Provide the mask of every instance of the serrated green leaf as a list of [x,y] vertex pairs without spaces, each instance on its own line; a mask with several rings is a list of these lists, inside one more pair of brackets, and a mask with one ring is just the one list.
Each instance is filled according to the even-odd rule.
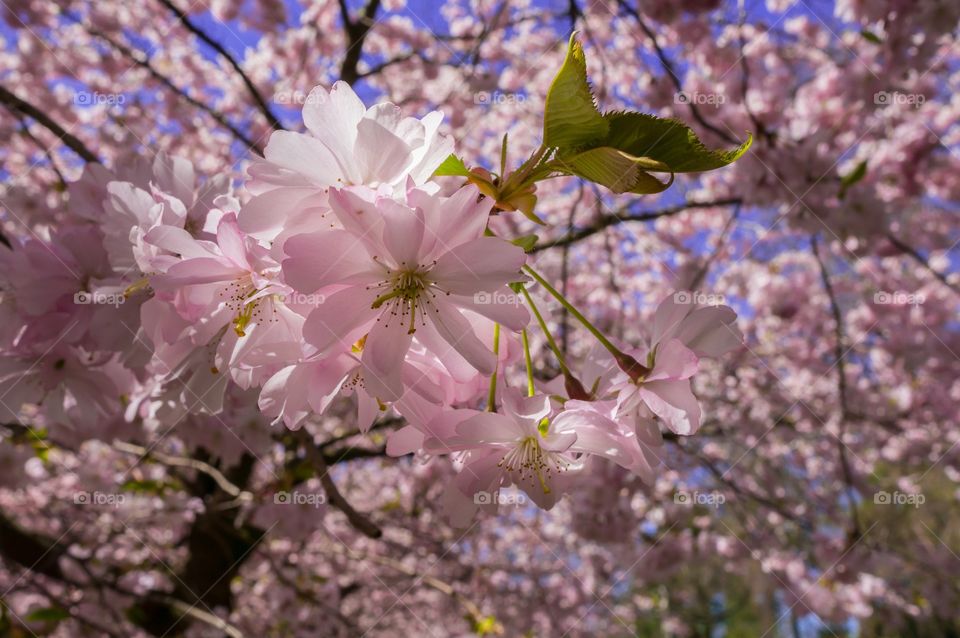
[[450,154],[440,165],[434,172],[433,176],[461,176],[465,177],[469,176],[469,170],[463,161],[454,154]]
[[34,610],[28,613],[23,619],[27,622],[58,623],[63,620],[69,618],[70,614],[64,608],[56,607],[48,607]]
[[538,236],[534,234],[528,234],[511,240],[511,243],[524,249],[525,252],[530,252],[536,244],[538,240]]
[[840,184],[839,198],[843,199],[845,196],[848,189],[855,184],[860,181],[866,176],[867,170],[867,161],[863,160],[849,173],[846,175],[841,177]]
[[566,58],[561,68],[555,77],[547,94],[545,104],[543,142],[545,146],[563,149],[573,149],[597,142],[607,134],[608,125],[598,110],[587,77],[585,55],[575,32],[570,37]]
[[662,192],[672,184],[672,175],[666,183],[647,173],[646,170],[665,171],[669,170],[663,163],[644,157],[635,157],[618,149],[607,146],[602,146],[581,152],[557,158],[550,163],[551,167],[561,172],[581,177],[604,186],[616,193],[625,193],[650,194]]
[[677,120],[660,118],[653,115],[634,112],[611,112],[603,115],[609,126],[608,134],[600,145],[612,147],[638,158],[646,158],[660,163],[673,173],[709,171],[728,165],[744,154],[752,143],[752,134],[748,134],[748,138],[740,147],[727,151],[715,151],[708,149],[688,126]]

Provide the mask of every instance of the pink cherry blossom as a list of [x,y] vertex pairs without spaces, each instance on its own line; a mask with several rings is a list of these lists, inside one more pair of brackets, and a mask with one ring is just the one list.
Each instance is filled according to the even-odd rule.
[[[362,359],[368,389],[384,400],[395,400],[403,394],[402,363],[414,338],[443,361],[449,370],[455,363],[448,354],[450,347],[474,368],[488,375],[494,371],[495,359],[490,346],[479,341],[464,312],[473,313],[498,322],[512,330],[520,330],[528,320],[528,314],[505,285],[522,279],[519,271],[526,258],[522,249],[498,238],[482,236],[491,200],[479,200],[476,187],[465,187],[449,198],[414,189],[407,194],[407,204],[374,194],[373,202],[350,190],[333,190],[331,208],[344,229],[294,236],[285,243],[284,277],[294,289],[307,294],[322,290],[331,292],[324,302],[310,313],[304,325],[304,338],[321,351],[350,348],[355,341],[364,338]],[[502,291],[503,297],[486,298],[490,293]]]

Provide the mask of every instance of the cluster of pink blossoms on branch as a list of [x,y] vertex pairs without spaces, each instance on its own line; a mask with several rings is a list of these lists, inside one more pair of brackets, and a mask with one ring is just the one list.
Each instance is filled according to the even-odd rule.
[[[9,405],[42,404],[51,420],[79,428],[110,412],[100,403],[123,397],[126,419],[177,419],[188,413],[220,413],[230,387],[259,392],[259,410],[292,429],[344,397],[356,402],[358,430],[365,433],[384,412],[398,413],[407,425],[388,434],[387,451],[390,455],[452,456],[460,472],[444,499],[451,520],[465,525],[479,509],[496,510],[500,488],[515,485],[545,510],[573,488],[593,458],[608,459],[651,483],[658,461],[662,425],[678,436],[695,434],[702,418],[691,384],[702,359],[719,357],[741,344],[735,313],[726,306],[699,307],[686,295],[669,295],[659,306],[643,347],[615,345],[530,265],[530,237],[507,239],[492,232],[490,218],[518,211],[535,220],[535,181],[574,173],[620,192],[659,192],[670,184],[647,173],[717,168],[740,155],[709,152],[678,123],[627,113],[600,114],[587,87],[582,52],[574,39],[547,102],[543,146],[514,172],[507,175],[505,138],[499,174],[467,166],[452,153],[453,141],[440,133],[439,111],[416,120],[388,102],[367,109],[347,83],[312,90],[302,111],[307,133],[274,131],[262,158],[252,162],[244,188],[252,197],[243,205],[224,178],[199,179],[189,161],[160,154],[151,163],[137,161],[115,173],[93,164],[72,187],[75,221],[45,242],[29,241],[2,253],[15,313],[5,365],[5,392],[17,399]],[[560,302],[596,339],[598,347],[574,369],[567,365],[534,299]],[[561,374],[533,369],[527,330],[534,316],[553,350]],[[457,188],[442,188],[435,176],[459,176]]]

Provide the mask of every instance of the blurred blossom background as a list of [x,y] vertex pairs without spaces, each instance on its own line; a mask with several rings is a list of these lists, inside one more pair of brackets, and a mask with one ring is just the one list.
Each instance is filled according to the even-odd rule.
[[[386,457],[384,436],[399,420],[386,418],[368,435],[358,435],[350,405],[304,424],[341,496],[376,525],[376,533],[357,528],[299,454],[300,434],[270,422],[238,387],[223,413],[148,422],[129,418],[125,397],[100,397],[110,418],[63,420],[31,405],[40,386],[51,392],[58,376],[46,368],[17,369],[7,351],[0,356],[0,403],[0,636],[340,636],[935,637],[960,635],[960,426],[960,250],[960,44],[960,3],[950,0],[532,0],[526,1],[0,0],[0,228],[7,246],[16,238],[49,238],[80,195],[68,186],[93,162],[120,173],[161,151],[190,159],[199,174],[238,182],[275,129],[303,130],[300,110],[311,88],[345,79],[368,105],[388,99],[416,117],[438,108],[466,163],[496,170],[505,132],[514,166],[540,146],[544,98],[573,31],[579,30],[601,110],[629,108],[683,120],[712,148],[734,148],[752,131],[754,146],[734,165],[702,175],[681,175],[663,195],[615,195],[572,177],[538,185],[540,227],[516,214],[501,221],[513,236],[538,234],[532,258],[603,331],[623,343],[643,342],[656,304],[679,289],[697,303],[734,306],[746,344],[695,379],[705,421],[696,436],[667,438],[653,486],[609,463],[594,463],[587,484],[544,513],[516,494],[501,500],[500,514],[454,529],[442,518],[442,491],[453,475],[450,463]],[[544,300],[549,322],[571,361],[585,357],[593,343],[561,308]],[[124,320],[121,296],[94,302],[107,332]],[[530,343],[543,368],[555,367],[540,333]],[[12,322],[0,318],[0,335],[9,342]]]

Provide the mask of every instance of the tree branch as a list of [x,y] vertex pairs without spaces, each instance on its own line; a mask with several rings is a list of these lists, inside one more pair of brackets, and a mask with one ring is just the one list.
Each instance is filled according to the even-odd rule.
[[350,84],[356,82],[359,77],[357,68],[361,57],[364,42],[375,21],[375,17],[380,5],[380,0],[369,0],[357,20],[353,22],[350,18],[346,0],[339,0],[341,16],[348,39],[347,46],[339,73],[340,79]]
[[[682,84],[679,77],[672,64],[659,44],[655,34],[646,23],[638,11],[629,5],[623,0],[617,0],[620,7],[637,21],[641,29],[650,40],[657,56],[670,78],[678,93],[683,91]],[[695,120],[705,128],[717,135],[722,139],[732,144],[739,145],[740,143],[728,132],[723,130],[708,122],[697,107],[693,100],[688,100],[687,103]]]
[[[228,130],[233,136],[255,152],[262,155],[263,148],[226,119],[223,114],[195,98],[179,87],[153,67],[146,55],[129,47],[122,43],[115,40],[108,35],[87,25],[84,25],[88,32],[106,42],[137,65],[144,69],[158,82],[193,106],[207,113],[219,124]],[[80,20],[66,12],[67,17],[74,20],[79,24]]]
[[653,211],[623,215],[611,214],[601,217],[592,225],[570,233],[563,237],[536,245],[530,252],[534,253],[553,247],[563,246],[576,242],[595,234],[604,229],[624,222],[639,221],[648,221],[677,214],[689,210],[741,204],[740,198],[726,198],[707,202],[688,202],[658,211]]
[[352,507],[340,492],[330,476],[328,463],[323,454],[317,446],[311,434],[302,429],[296,433],[304,447],[307,459],[313,466],[316,474],[321,482],[330,504],[343,512],[353,527],[370,538],[381,538],[382,530],[365,516]]
[[960,294],[960,290],[953,284],[948,279],[947,275],[933,268],[925,258],[914,248],[896,237],[891,233],[887,233],[887,239],[895,246],[908,255],[917,263],[955,293]]
[[26,101],[20,98],[0,84],[0,102],[11,109],[17,111],[23,115],[33,119],[46,128],[78,155],[87,162],[100,163],[100,159],[91,151],[76,137],[67,131],[43,111]]
[[239,75],[260,111],[274,130],[285,130],[285,128],[272,112],[254,84],[235,58],[219,43],[211,38],[208,34],[191,22],[188,16],[169,0],[158,0],[176,16],[181,24],[188,30],[226,59],[233,68]]

